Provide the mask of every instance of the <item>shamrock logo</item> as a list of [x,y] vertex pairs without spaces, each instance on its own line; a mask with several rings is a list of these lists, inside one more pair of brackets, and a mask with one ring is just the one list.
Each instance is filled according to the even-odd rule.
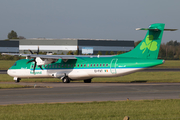
[[157,42],[156,41],[152,41],[154,37],[153,35],[147,35],[147,38],[146,36],[145,42],[142,43],[140,47],[140,50],[143,50],[142,54],[143,53],[147,50],[145,49],[148,49],[151,51],[153,51],[157,50]]

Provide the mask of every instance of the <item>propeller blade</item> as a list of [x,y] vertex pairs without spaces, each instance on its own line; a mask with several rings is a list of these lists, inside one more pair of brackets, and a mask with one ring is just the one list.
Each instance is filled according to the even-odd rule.
[[33,53],[29,48],[28,50],[32,55]]
[[43,71],[42,65],[37,66],[40,67]]
[[39,53],[39,47],[38,45],[37,56]]
[[36,64],[38,63],[35,62],[33,70],[33,73],[35,73]]
[[31,62],[36,62],[35,59],[34,57],[34,59],[27,62],[26,64],[30,63]]

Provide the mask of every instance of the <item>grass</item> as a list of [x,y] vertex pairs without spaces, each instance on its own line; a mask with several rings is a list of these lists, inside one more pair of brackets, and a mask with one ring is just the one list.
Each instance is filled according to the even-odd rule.
[[36,119],[51,120],[122,120],[125,116],[129,116],[131,120],[165,120],[163,119],[170,120],[176,120],[180,119],[180,100],[175,100],[169,99],[171,100],[154,100],[132,101],[127,101],[109,102],[111,101],[106,102],[102,102],[82,103],[69,103],[63,104],[59,103],[53,104],[32,104],[18,105],[14,105],[0,106],[0,119],[4,120],[8,119],[9,120],[13,119],[14,120],[32,120]]
[[0,60],[0,70],[6,70],[10,68],[15,62],[15,60]]
[[161,65],[153,67],[154,68],[163,68],[161,69],[165,68],[163,69],[168,68],[180,68],[180,60],[165,60],[165,63]]
[[[164,64],[154,67],[152,68],[180,68],[180,60],[166,60]],[[6,70],[10,68],[15,62],[15,60],[0,60],[0,70]]]
[[26,86],[15,84],[0,84],[0,89],[11,88],[22,88],[26,87]]
[[[149,83],[154,82],[180,82],[180,76],[179,72],[137,72],[135,73],[121,77],[105,78],[96,78],[92,79],[92,82],[129,82],[127,83],[132,82],[145,82]],[[20,81],[25,82],[61,82],[61,80],[56,78],[31,78],[29,79],[23,79]],[[0,82],[13,82],[13,78],[6,74],[1,74],[0,77]],[[84,82],[82,81],[77,81],[80,82]]]

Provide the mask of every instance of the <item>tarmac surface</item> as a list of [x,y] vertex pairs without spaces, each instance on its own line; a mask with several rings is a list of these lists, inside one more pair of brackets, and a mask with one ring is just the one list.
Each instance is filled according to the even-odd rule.
[[[28,83],[22,82],[18,83],[10,82],[2,82],[0,83],[11,84],[16,84],[33,86],[36,85],[36,88],[27,88],[5,89],[0,89],[0,105],[15,104],[36,103],[58,103],[77,102],[81,102],[102,101],[112,101],[127,100],[127,98],[130,100],[136,100],[157,99],[180,99],[180,83],[68,83],[70,84],[64,83]],[[47,86],[44,89],[43,86]]]

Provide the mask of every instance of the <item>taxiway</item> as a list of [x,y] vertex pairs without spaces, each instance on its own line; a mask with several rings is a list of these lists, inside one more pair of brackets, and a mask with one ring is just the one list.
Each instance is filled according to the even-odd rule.
[[[25,83],[21,82],[17,84],[32,86],[36,84],[36,86],[48,86],[51,88],[29,88],[7,89],[1,89],[0,92],[0,105],[13,104],[37,103],[51,103],[58,102],[62,103],[73,102],[80,102],[101,101],[112,101],[127,100],[128,97],[130,101],[131,100],[135,100],[156,99],[180,99],[180,83],[72,83],[68,84],[60,83]],[[18,83],[7,82],[5,83],[8,84],[16,84]]]

